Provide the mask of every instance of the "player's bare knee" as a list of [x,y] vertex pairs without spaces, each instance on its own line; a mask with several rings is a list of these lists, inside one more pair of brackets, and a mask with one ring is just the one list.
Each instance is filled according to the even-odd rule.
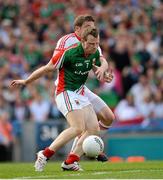
[[107,114],[106,117],[105,121],[106,125],[111,125],[115,119],[115,117],[114,113],[109,113],[111,114]]
[[104,125],[109,126],[112,124],[115,119],[115,116],[113,112],[111,112],[107,113],[109,112],[106,112],[102,113],[102,114],[98,116],[98,118]]
[[106,130],[110,128],[115,118],[114,113],[108,108],[107,110],[106,108],[104,109],[98,114],[99,126],[101,130]]
[[84,128],[76,127],[74,129],[76,136],[81,135],[84,130]]

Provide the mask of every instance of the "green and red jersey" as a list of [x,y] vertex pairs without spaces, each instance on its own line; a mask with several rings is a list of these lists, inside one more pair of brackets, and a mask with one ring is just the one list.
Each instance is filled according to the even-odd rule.
[[94,54],[92,54],[87,57],[85,57],[84,51],[82,46],[81,43],[80,43],[71,47],[65,51],[60,51],[56,56],[55,54],[55,58],[52,58],[52,61],[56,69],[58,69],[58,81],[56,94],[58,94],[66,90],[75,91],[81,88],[85,83],[87,79],[89,72],[92,68],[92,65],[95,60],[96,65],[100,65],[100,60],[99,62],[100,57],[100,53],[98,49]]

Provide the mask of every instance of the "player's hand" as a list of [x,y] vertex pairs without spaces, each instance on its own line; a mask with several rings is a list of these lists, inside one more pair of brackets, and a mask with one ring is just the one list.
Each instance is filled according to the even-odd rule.
[[113,74],[113,70],[111,69],[104,72],[104,79],[103,80],[108,83],[112,82],[113,78],[114,78]]
[[104,71],[101,67],[98,67],[96,71],[95,70],[95,74],[98,80],[103,81],[105,72]]
[[98,80],[101,81],[104,79],[104,74],[105,72],[103,68],[95,65],[95,62],[93,62],[92,66],[93,64],[93,68],[92,68]]
[[15,87],[25,86],[26,85],[26,81],[24,80],[13,80],[10,85],[11,88],[17,88]]
[[114,76],[113,75],[113,71],[111,68],[109,71],[109,69],[106,71],[105,71],[101,68],[95,65],[95,62],[93,62],[93,70],[98,80],[103,81],[109,83],[113,80]]

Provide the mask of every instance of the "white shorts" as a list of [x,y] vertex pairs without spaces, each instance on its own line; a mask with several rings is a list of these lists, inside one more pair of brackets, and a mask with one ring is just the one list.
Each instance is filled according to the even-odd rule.
[[83,95],[79,94],[76,92],[71,91],[67,90],[67,91],[62,92],[56,96],[56,103],[58,108],[63,115],[66,116],[68,112],[70,112],[74,110],[83,109],[83,107],[85,107],[89,105],[91,105],[91,104],[87,97]]
[[89,102],[92,104],[93,108],[94,109],[96,113],[100,112],[102,108],[107,107],[109,106],[98,96],[91,91],[85,86],[84,87],[84,96],[88,98]]

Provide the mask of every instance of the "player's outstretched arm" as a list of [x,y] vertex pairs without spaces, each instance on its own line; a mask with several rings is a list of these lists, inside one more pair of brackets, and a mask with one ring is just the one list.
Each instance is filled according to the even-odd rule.
[[34,71],[27,79],[13,80],[10,85],[10,87],[16,87],[23,86],[29,84],[34,81],[45,75],[45,74],[54,70],[54,66],[51,60],[47,65],[41,67]]

